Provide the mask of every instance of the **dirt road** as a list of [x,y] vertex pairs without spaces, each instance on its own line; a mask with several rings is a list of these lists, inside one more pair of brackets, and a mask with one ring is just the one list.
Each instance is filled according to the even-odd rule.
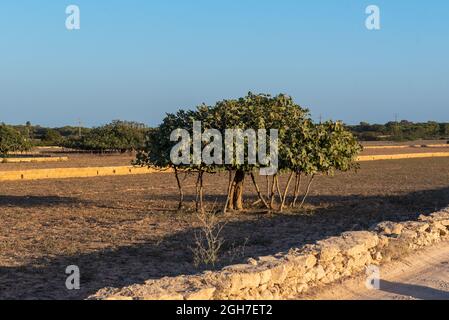
[[361,276],[355,279],[348,280],[317,292],[307,298],[313,299],[332,300],[449,300],[449,243],[444,243],[437,246],[423,250],[402,260],[385,265],[380,268],[380,290],[368,289],[365,283],[367,278]]

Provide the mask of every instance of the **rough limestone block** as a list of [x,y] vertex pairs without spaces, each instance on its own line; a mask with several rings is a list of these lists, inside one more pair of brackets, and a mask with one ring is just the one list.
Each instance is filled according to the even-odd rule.
[[145,296],[141,298],[139,298],[140,300],[151,301],[170,301],[174,300],[175,301],[179,301],[184,300],[184,296],[182,294],[174,292],[164,292],[166,293],[162,293]]
[[133,297],[121,296],[109,296],[111,297],[106,297],[105,300],[112,301],[121,301],[130,300],[134,300],[134,298]]
[[230,273],[229,276],[228,281],[230,282],[230,286],[229,293],[232,294],[237,294],[242,290],[246,288],[255,288],[259,286],[260,284],[260,277],[259,273],[255,272],[253,273]]
[[216,290],[216,288],[212,287],[208,288],[206,288],[200,289],[194,292],[188,293],[185,294],[185,300],[212,300],[213,298],[213,296]]
[[404,222],[403,224],[404,228],[409,229],[407,230],[415,231],[421,233],[426,232],[430,225],[429,224],[425,222],[410,221],[408,222]]
[[344,233],[342,236],[345,242],[344,246],[342,251],[346,254],[351,257],[356,257],[361,254],[370,251],[368,250],[377,246],[379,242],[379,237],[375,234],[371,232],[363,231],[359,231],[357,232],[352,232]]
[[315,268],[316,276],[317,277],[315,277],[317,281],[319,281],[326,277],[326,273],[324,269],[321,265],[319,265]]
[[317,243],[319,247],[319,258],[320,262],[327,262],[332,261],[341,251],[342,245],[342,239],[338,237],[334,237],[322,241],[318,241]]
[[288,276],[291,269],[292,269],[292,265],[287,263],[278,263],[280,264],[274,266],[270,268],[271,272],[271,283],[276,284],[281,284],[285,281]]
[[402,224],[388,221],[380,223],[373,228],[374,231],[385,235],[400,235],[404,227]]
[[285,259],[293,264],[293,268],[298,271],[303,270],[311,269],[312,268],[316,265],[317,261],[316,257],[314,255],[310,254],[301,254],[297,255],[288,255]]

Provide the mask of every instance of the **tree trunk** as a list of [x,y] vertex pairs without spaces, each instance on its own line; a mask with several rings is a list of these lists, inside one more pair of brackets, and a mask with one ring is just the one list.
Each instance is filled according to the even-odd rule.
[[272,178],[271,190],[270,195],[270,209],[272,210],[274,209],[275,197],[275,190],[276,176],[275,174]]
[[234,210],[239,211],[243,210],[243,192],[244,188],[245,172],[242,170],[237,170],[234,177],[233,183],[230,194],[229,207],[230,210]]
[[266,187],[267,195],[267,199],[270,199],[270,187],[269,176],[266,176]]
[[184,196],[182,187],[179,176],[179,172],[177,168],[177,167],[174,168],[175,174],[175,175],[177,182],[179,193],[179,201],[178,210],[182,210],[183,206],[183,202]]
[[291,205],[292,207],[296,207],[296,204],[299,197],[301,184],[301,180],[302,176],[300,172],[297,172],[296,175],[295,185],[294,196],[293,201]]
[[257,193],[259,198],[259,199],[268,210],[269,208],[269,207],[262,194],[258,185],[255,177],[253,172],[251,172],[251,177]]
[[204,171],[201,171],[200,174],[201,175],[200,182],[200,212],[203,213],[204,213],[204,207],[203,196],[204,192],[203,177]]
[[280,187],[279,181],[279,177],[277,174],[275,177],[276,184],[276,188],[280,201],[280,206],[279,204],[280,208],[279,206],[280,211],[282,211],[281,207],[282,205],[283,198]]
[[288,181],[285,187],[283,195],[281,201],[280,211],[282,212],[284,208],[288,194],[289,189],[292,179],[293,181],[294,172],[291,172],[290,176],[289,177]]
[[226,201],[223,209],[223,213],[226,214],[229,207],[229,205],[231,201],[231,195],[233,191],[233,171],[231,170],[229,170],[229,177],[228,184]]
[[196,189],[196,198],[195,202],[196,212],[200,212],[200,186],[202,178],[202,171],[199,171],[198,174],[195,187]]
[[313,176],[311,177],[307,186],[305,194],[300,205],[300,209],[301,208],[303,207],[308,196],[310,191],[311,186],[315,177],[315,175],[311,175]]

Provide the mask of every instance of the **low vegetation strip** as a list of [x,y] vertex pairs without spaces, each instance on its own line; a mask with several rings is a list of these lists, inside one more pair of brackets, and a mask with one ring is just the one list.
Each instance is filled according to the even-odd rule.
[[390,146],[364,146],[363,148],[368,150],[371,149],[403,149],[411,147],[415,147],[414,146],[404,145],[394,145]]
[[449,148],[449,144],[428,144],[424,145],[399,145],[371,146],[364,146],[364,149],[368,149],[366,150],[373,149],[397,149],[416,148]]
[[387,160],[413,159],[418,158],[424,158],[449,157],[449,152],[438,152],[436,153],[417,153],[405,154],[383,155],[379,155],[359,156],[357,159],[358,162],[372,161]]
[[247,264],[233,265],[216,272],[206,272],[200,275],[175,277],[148,281],[142,285],[135,285],[121,289],[104,288],[89,298],[92,299],[123,300],[170,300],[261,299],[296,299],[313,287],[324,285],[358,274],[370,266],[376,266],[401,257],[414,251],[449,239],[449,208],[427,216],[420,216],[418,221],[396,222],[383,222],[374,226],[368,231],[347,232],[338,237],[334,237],[319,241],[315,244],[293,249],[285,253],[248,260]]
[[0,181],[36,180],[47,179],[81,178],[87,177],[108,176],[116,176],[131,175],[148,174],[160,172],[150,168],[144,167],[122,166],[118,167],[98,167],[76,168],[67,168],[45,169],[14,171],[5,171],[0,173]]
[[70,159],[67,157],[36,157],[22,158],[18,157],[20,158],[5,158],[1,160],[1,162],[6,163],[21,163],[48,162],[56,162],[67,161]]

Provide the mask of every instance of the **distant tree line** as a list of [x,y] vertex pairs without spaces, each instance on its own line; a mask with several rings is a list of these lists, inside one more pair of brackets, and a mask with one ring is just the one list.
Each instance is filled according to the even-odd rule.
[[[0,122],[0,156],[9,152],[20,152],[29,150],[32,146],[57,146],[95,152],[122,152],[140,150],[145,147],[145,138],[151,129],[141,123],[115,120],[108,124],[93,128],[69,126],[50,128],[32,124],[28,122],[23,125],[9,126]],[[449,140],[449,123],[428,122],[418,123],[403,120],[399,122],[389,122],[385,124],[372,124],[365,122],[355,125],[347,125],[346,128],[352,132],[360,141],[411,141],[420,139],[433,140]]]
[[123,152],[136,151],[142,149],[145,144],[145,138],[149,129],[148,127],[141,123],[115,120],[108,124],[93,128],[84,128],[69,126],[58,128],[47,128],[39,126],[33,126],[29,121],[24,125],[11,126],[4,124],[0,124],[0,155],[5,155],[10,152],[20,152],[27,151],[34,146],[57,146],[79,150],[97,152]]
[[81,150],[105,152],[127,152],[140,150],[144,147],[146,135],[149,129],[144,125],[140,123],[116,120],[109,124],[91,129],[85,135],[77,136],[72,136],[65,140],[62,144],[65,147]]
[[440,123],[431,121],[423,123],[416,123],[405,120],[398,122],[389,122],[385,124],[370,124],[366,122],[361,122],[359,125],[347,126],[357,137],[361,141],[410,141],[422,139],[425,140],[449,140],[449,123]]
[[67,140],[81,136],[87,135],[92,129],[88,128],[69,126],[50,128],[32,124],[28,121],[25,125],[17,125],[11,126],[20,133],[23,137],[27,139],[31,142],[33,146],[62,146]]

